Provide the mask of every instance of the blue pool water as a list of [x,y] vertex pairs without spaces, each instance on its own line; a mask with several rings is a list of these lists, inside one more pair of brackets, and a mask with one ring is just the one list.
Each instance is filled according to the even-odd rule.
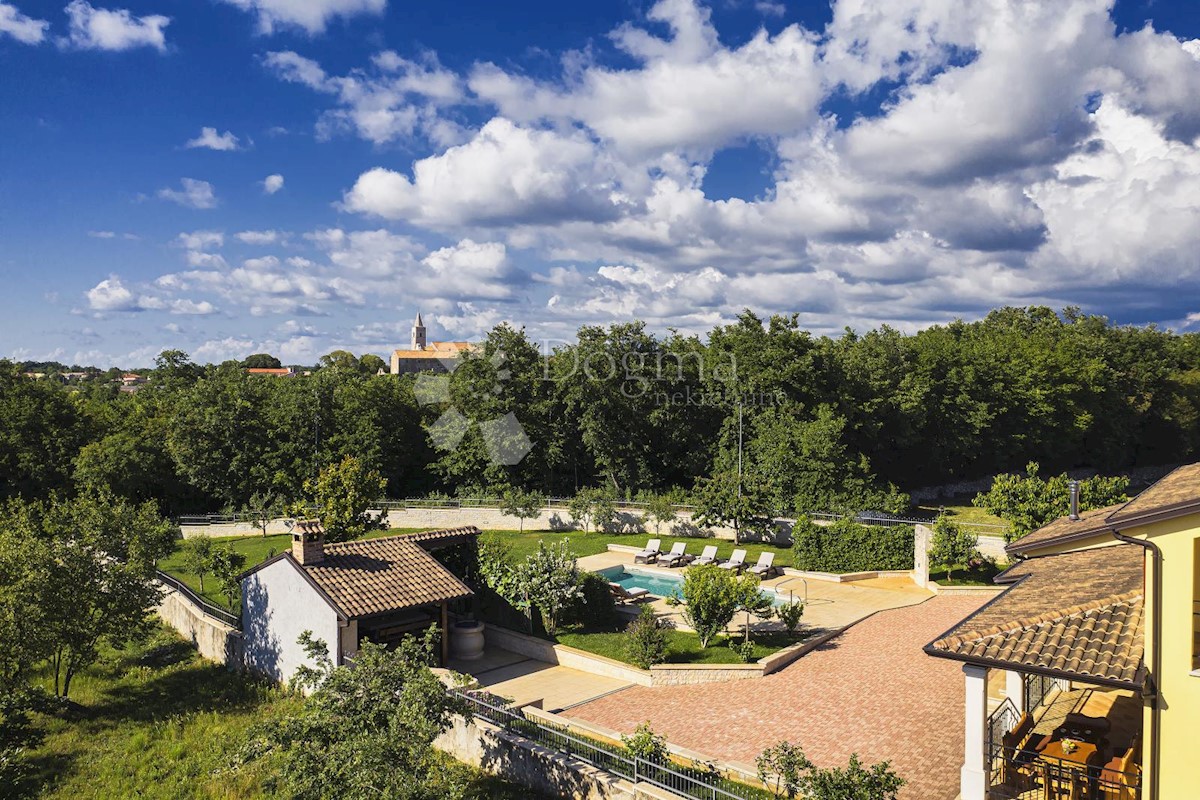
[[600,572],[606,579],[627,589],[636,588],[642,588],[659,597],[667,597],[673,593],[681,596],[682,577],[674,575],[661,575],[638,571],[630,572],[621,566],[605,568]]
[[[654,573],[647,571],[629,570],[622,566],[604,568],[599,571],[606,579],[627,589],[636,588],[643,588],[658,597],[669,597],[672,593],[682,597],[683,575]],[[790,602],[788,595],[770,591],[762,592],[771,598],[772,604],[777,606]]]

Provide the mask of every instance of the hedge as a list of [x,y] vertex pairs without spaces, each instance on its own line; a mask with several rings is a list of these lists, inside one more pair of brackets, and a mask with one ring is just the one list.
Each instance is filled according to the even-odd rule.
[[871,526],[859,524],[849,520],[840,520],[828,526],[819,526],[807,519],[799,519],[793,531],[794,568],[802,570],[837,573],[912,569],[914,564],[914,530],[912,526]]

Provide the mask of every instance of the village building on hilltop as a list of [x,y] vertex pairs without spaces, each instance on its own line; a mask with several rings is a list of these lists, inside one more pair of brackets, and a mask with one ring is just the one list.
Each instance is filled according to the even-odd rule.
[[391,374],[397,375],[431,371],[444,373],[452,371],[452,367],[446,363],[454,361],[473,346],[468,342],[427,342],[426,329],[418,311],[411,335],[410,348],[394,350],[391,357]]

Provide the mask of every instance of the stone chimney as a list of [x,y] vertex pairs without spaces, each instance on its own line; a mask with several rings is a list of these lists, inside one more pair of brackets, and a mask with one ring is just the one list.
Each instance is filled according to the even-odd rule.
[[1072,521],[1076,521],[1080,519],[1079,510],[1079,501],[1080,485],[1078,480],[1071,480],[1069,483],[1069,496],[1070,508],[1069,517]]
[[319,563],[324,560],[324,546],[325,534],[318,520],[306,520],[296,522],[292,532],[292,555],[300,565],[310,565]]

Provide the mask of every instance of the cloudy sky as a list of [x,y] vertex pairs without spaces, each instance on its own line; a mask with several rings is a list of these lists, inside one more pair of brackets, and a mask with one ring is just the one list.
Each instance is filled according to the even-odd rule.
[[549,341],[589,324],[644,319],[656,330],[704,331],[748,306],[761,313],[799,312],[804,326],[821,333],[888,323],[909,330],[1008,304],[1078,305],[1121,321],[1200,329],[1200,4],[1190,0],[846,0],[782,3],[769,0],[427,3],[367,0],[0,0],[0,356],[133,366],[172,346],[211,362],[263,350],[302,364],[335,347],[382,354],[404,342],[418,307],[436,338],[473,338],[506,319]]

